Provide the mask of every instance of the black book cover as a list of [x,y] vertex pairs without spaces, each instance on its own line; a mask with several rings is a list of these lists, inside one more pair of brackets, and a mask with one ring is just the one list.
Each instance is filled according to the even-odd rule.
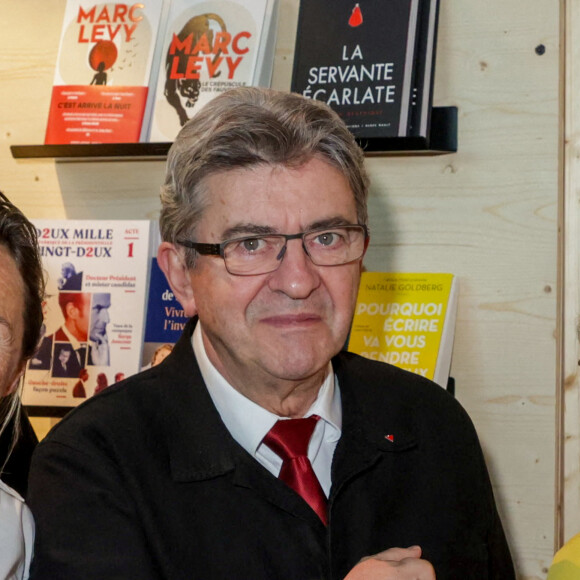
[[415,53],[415,60],[408,128],[408,135],[415,137],[428,137],[430,132],[430,126],[432,103],[432,98],[435,64],[435,50],[436,46],[439,0],[421,0],[418,18]]
[[431,6],[431,0],[388,0],[336,0],[330,3],[325,0],[301,0],[292,83],[292,91],[326,102],[342,117],[353,134],[359,138],[388,137],[404,137],[420,134],[410,130],[409,123],[421,125],[416,119],[412,121],[411,111],[414,94],[416,100],[422,90],[415,68],[417,60],[427,62],[417,54],[418,49],[425,50],[428,43],[419,43],[417,36],[422,21],[421,12],[424,6]]

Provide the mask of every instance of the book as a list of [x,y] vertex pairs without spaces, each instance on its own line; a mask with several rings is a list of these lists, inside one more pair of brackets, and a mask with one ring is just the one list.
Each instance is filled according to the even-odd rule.
[[32,415],[62,415],[82,401],[123,378],[140,371],[146,298],[150,263],[151,222],[146,220],[32,220],[38,232],[39,244],[47,281],[43,308],[44,318],[43,333],[38,350],[28,363],[24,378],[22,401]]
[[67,0],[62,28],[45,139],[45,144],[128,143],[138,142],[142,136],[143,121],[151,77],[153,56],[164,4],[163,0],[147,0],[133,4],[113,1],[105,3],[77,0]]
[[203,105],[222,92],[237,86],[269,86],[272,74],[278,0],[172,0],[155,59],[159,66],[153,97],[148,140],[162,142],[173,141],[180,129]]
[[427,377],[443,387],[448,384],[452,355],[458,295],[457,277],[449,273],[397,273],[363,272],[361,279],[354,316],[348,343],[348,350],[374,360],[379,360]]
[[418,16],[415,55],[416,61],[414,68],[411,95],[411,102],[408,125],[408,136],[428,137],[430,132],[435,63],[435,49],[437,41],[438,19],[438,0],[429,0],[419,11]]
[[432,94],[438,0],[359,1],[339,0],[329,3],[324,0],[301,0],[300,4],[291,89],[307,97],[324,101],[340,115],[351,132],[358,138],[395,137],[428,137]]
[[150,281],[148,290],[144,340],[142,356],[142,370],[155,366],[170,352],[182,333],[188,319],[182,307],[175,297],[165,276],[157,263],[157,252],[161,239],[158,225],[155,225],[152,236]]

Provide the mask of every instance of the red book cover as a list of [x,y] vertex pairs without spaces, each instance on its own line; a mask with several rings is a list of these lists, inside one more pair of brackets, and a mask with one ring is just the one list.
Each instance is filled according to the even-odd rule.
[[45,140],[45,144],[70,144],[136,142],[140,140],[151,72],[154,48],[160,24],[163,0],[149,0],[135,4],[118,2],[96,3],[67,0],[58,56]]

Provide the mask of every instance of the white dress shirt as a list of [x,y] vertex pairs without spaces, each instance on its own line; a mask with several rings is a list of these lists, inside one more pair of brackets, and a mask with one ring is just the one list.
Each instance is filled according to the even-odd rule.
[[[278,478],[282,465],[282,459],[262,443],[263,438],[279,419],[283,419],[260,406],[243,395],[225,380],[208,358],[203,342],[201,324],[197,323],[193,334],[192,343],[202,376],[207,386],[210,395],[223,421],[233,438],[253,457]],[[327,375],[316,399],[304,416],[318,415],[320,419],[317,423],[309,444],[308,455],[316,475],[327,497],[331,487],[331,463],[336,446],[341,434],[342,416],[340,393],[330,362]]]
[[[86,367],[86,360],[80,361],[79,349],[83,348],[87,348],[87,342],[81,342],[74,336],[73,336],[64,323],[61,327],[62,332],[66,335],[70,343],[73,350],[72,356],[75,356],[77,360],[81,367]],[[67,365],[63,364],[63,368],[66,370]]]
[[74,336],[72,334],[67,327],[63,324],[60,328],[62,331],[67,337],[74,351],[79,351],[77,350],[83,346],[87,347],[86,346],[86,343],[82,343]]
[[0,579],[5,580],[26,580],[29,575],[29,567],[31,562],[34,539],[34,523],[32,515],[21,496],[0,480]]

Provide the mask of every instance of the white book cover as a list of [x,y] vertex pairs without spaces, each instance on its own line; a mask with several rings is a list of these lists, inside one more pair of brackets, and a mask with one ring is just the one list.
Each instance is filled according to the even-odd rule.
[[45,301],[43,305],[44,322],[43,335],[37,352],[28,364],[24,379],[23,402],[34,414],[34,407],[57,409],[45,414],[61,414],[116,382],[140,370],[150,258],[151,221],[143,220],[32,220],[37,229],[40,249],[47,280]]
[[62,27],[46,135],[46,144],[135,142],[139,140],[151,76],[154,52],[165,0],[148,0],[139,3],[109,2],[88,2],[81,0],[67,0]]
[[[157,53],[155,57],[159,62],[159,71],[153,98],[149,137],[149,142],[172,142],[182,126],[205,104],[219,94],[233,87],[257,85],[271,76],[273,53],[272,28],[275,24],[277,0],[172,0],[170,7],[161,46],[161,54]],[[265,54],[266,46],[271,50],[271,55]],[[266,70],[266,74],[261,76],[261,70]]]

